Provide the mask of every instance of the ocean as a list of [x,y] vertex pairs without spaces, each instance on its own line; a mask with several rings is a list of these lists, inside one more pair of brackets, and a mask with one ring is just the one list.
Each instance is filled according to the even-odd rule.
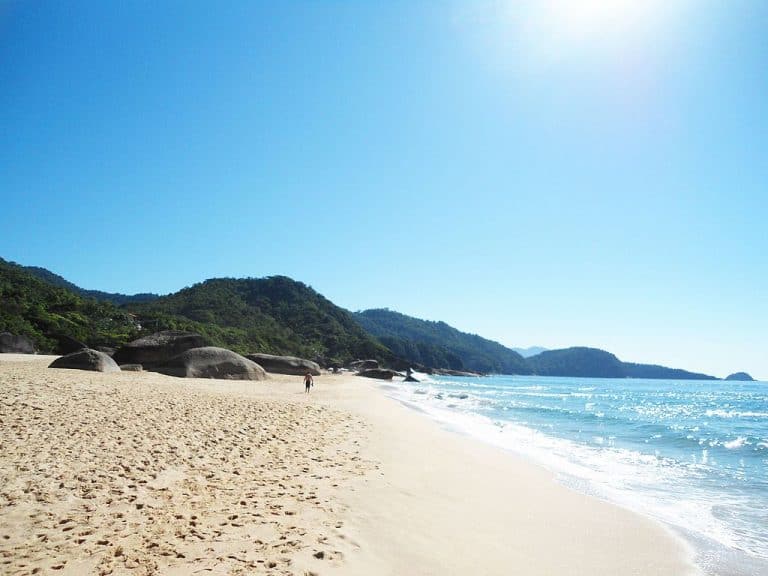
[[697,552],[697,562],[707,574],[726,576],[768,575],[768,383],[719,381],[561,378],[555,377],[506,376],[463,378],[434,376],[417,383],[397,382],[385,386],[388,394],[451,428],[522,455],[554,472],[564,484],[662,521],[689,540]]

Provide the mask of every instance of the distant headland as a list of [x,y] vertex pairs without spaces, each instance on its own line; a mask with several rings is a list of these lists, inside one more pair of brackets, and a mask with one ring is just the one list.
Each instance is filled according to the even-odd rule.
[[754,381],[754,378],[746,372],[736,372],[726,377],[725,380],[736,381]]

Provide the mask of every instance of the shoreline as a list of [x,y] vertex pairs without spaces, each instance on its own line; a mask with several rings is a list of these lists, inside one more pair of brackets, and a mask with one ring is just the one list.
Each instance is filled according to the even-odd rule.
[[[381,459],[382,476],[368,477],[347,496],[359,536],[366,542],[364,560],[344,573],[353,574],[395,560],[388,573],[429,574],[462,574],[474,571],[484,574],[508,574],[512,566],[526,574],[700,574],[690,544],[667,525],[617,505],[577,491],[558,482],[555,474],[522,456],[452,430],[387,395],[381,383],[353,377],[344,395],[336,402],[373,425],[370,441],[373,456]],[[408,527],[403,535],[400,525]]]
[[265,382],[178,379],[147,372],[109,374],[45,368],[44,358],[23,358],[21,363],[0,357],[0,408],[4,415],[0,475],[7,487],[2,491],[0,560],[11,575],[58,568],[60,574],[95,574],[106,569],[116,574],[184,574],[203,569],[210,573],[350,575],[505,574],[697,574],[690,547],[661,523],[558,484],[553,474],[514,454],[447,430],[386,396],[377,382],[349,375],[320,375],[311,394],[306,397],[299,377],[276,376]]
[[700,570],[701,574],[708,576],[752,576],[766,570],[766,561],[730,547],[704,534],[656,516],[652,513],[635,508],[626,501],[614,499],[590,485],[589,481],[577,475],[567,473],[539,461],[533,456],[474,434],[455,423],[436,416],[415,403],[394,395],[393,384],[382,384],[379,389],[389,398],[408,410],[428,419],[451,434],[455,434],[479,443],[493,447],[504,453],[520,459],[531,465],[548,471],[560,485],[574,492],[623,509],[660,525],[674,537],[683,543],[691,556],[694,566]]
[[402,394],[402,390],[394,383],[380,385],[381,390],[388,398],[421,417],[425,417],[448,432],[494,448],[510,456],[521,459],[528,464],[546,470],[564,487],[577,493],[620,508],[660,525],[674,537],[683,543],[694,566],[703,574],[710,576],[750,576],[768,571],[768,560],[724,543],[705,532],[695,529],[663,507],[647,508],[648,501],[639,500],[627,492],[592,483],[590,476],[579,474],[579,467],[572,467],[542,455],[541,446],[533,450],[529,448],[523,449],[497,436],[495,425],[492,434],[488,435],[488,428],[478,428],[477,422],[459,418],[448,410],[432,410]]

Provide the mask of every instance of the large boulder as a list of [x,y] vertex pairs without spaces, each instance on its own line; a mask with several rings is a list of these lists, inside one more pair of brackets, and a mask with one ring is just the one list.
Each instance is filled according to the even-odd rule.
[[146,368],[164,363],[190,349],[204,347],[207,343],[201,334],[183,331],[162,331],[133,341],[118,349],[113,355],[114,360],[119,364],[141,364]]
[[349,368],[356,371],[360,371],[379,368],[379,364],[377,360],[370,359],[366,360],[358,360],[354,361],[349,364]]
[[0,333],[0,353],[8,353],[31,354],[35,354],[35,348],[33,344],[26,336],[20,335],[14,335],[8,332]]
[[119,372],[120,368],[111,357],[104,353],[96,350],[85,348],[54,360],[49,366],[51,368],[61,368],[85,370],[104,372]]
[[369,378],[379,379],[386,380],[391,380],[395,376],[400,376],[403,375],[393,370],[387,369],[383,369],[375,368],[373,369],[363,370],[357,373],[357,375]]
[[298,375],[304,375],[309,371],[312,375],[317,376],[321,374],[320,366],[315,362],[297,357],[287,356],[281,356],[259,353],[245,355],[247,358],[255,362],[261,366],[268,372],[281,374]]
[[154,370],[165,374],[178,377],[227,379],[242,380],[263,380],[267,378],[265,370],[258,364],[236,353],[226,349],[215,347],[200,347],[190,349],[171,359],[167,362],[154,368]]

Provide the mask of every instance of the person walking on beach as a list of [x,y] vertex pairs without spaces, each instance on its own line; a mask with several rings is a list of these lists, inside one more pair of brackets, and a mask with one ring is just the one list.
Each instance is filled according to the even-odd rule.
[[313,385],[313,377],[310,371],[307,371],[304,377],[305,389],[305,393],[309,393],[310,389]]

